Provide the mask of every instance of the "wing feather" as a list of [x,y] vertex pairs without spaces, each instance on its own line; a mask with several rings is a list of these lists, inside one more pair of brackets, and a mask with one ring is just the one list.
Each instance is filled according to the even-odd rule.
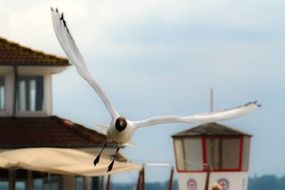
[[221,121],[240,117],[245,115],[251,112],[256,109],[256,108],[261,106],[256,101],[254,102],[250,102],[244,105],[230,109],[225,110],[216,112],[214,112],[199,114],[187,116],[165,116],[153,117],[145,120],[139,121],[135,121],[134,120],[133,125],[138,128],[140,127],[144,127],[161,124],[172,123],[178,123],[195,124],[209,122]]
[[71,64],[73,64],[76,68],[77,72],[87,81],[96,92],[102,100],[106,107],[110,113],[113,119],[116,119],[119,115],[117,111],[112,104],[110,100],[107,96],[105,92],[95,80],[94,80],[89,72],[84,60],[68,28],[65,20],[63,14],[59,14],[61,13],[56,9],[55,11],[52,7],[51,11],[53,26],[56,36],[60,44],[67,56]]

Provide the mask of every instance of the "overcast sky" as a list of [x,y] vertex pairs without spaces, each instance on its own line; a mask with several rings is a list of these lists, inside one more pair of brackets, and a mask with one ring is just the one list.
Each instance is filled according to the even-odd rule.
[[[64,12],[71,31],[84,57],[93,76],[107,92],[120,113],[132,120],[139,120],[158,115],[173,114],[185,115],[209,111],[209,93],[211,86],[215,92],[215,110],[233,107],[254,100],[261,102],[263,107],[245,117],[229,121],[223,123],[254,135],[252,144],[250,174],[272,174],[283,175],[285,170],[285,152],[283,146],[285,142],[285,127],[283,123],[285,89],[284,91],[285,77],[284,51],[285,47],[285,1],[281,0],[135,0],[84,0],[80,1],[60,0],[30,0],[22,1],[0,0],[0,21],[1,25],[0,36],[33,48],[58,55],[65,56],[57,41],[52,28],[50,13],[50,7],[55,6]],[[109,124],[110,120],[109,114],[99,98],[83,79],[71,67],[53,78],[54,114],[61,116],[95,129],[95,123]],[[133,162],[167,162],[174,164],[172,141],[170,135],[191,127],[186,125],[163,125],[151,128],[140,129],[134,136],[137,147],[123,150]],[[163,169],[157,170],[149,169],[150,174],[160,176]]]

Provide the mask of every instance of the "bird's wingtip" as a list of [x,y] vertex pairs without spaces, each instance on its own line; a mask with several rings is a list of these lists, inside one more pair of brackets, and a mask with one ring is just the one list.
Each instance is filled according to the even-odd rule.
[[252,103],[254,104],[258,107],[262,107],[262,104],[260,103],[256,100]]
[[249,106],[253,105],[258,107],[262,107],[262,104],[260,103],[256,100],[255,101],[251,101],[245,104],[244,106]]

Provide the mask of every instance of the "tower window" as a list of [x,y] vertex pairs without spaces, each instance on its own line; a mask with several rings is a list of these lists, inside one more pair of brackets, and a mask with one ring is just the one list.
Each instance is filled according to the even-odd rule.
[[43,85],[43,76],[20,76],[18,80],[18,110],[21,111],[42,111],[43,109],[43,92],[44,94]]
[[207,160],[209,165],[215,170],[235,170],[239,169],[240,149],[240,138],[209,138],[206,140],[207,152]]
[[202,150],[203,152],[202,143],[202,139],[200,138],[175,138],[174,142],[176,158],[178,170],[183,171],[203,171],[204,167],[203,166],[203,155]]
[[0,111],[3,111],[5,108],[5,83],[4,85],[5,81],[5,80],[3,76],[0,76]]

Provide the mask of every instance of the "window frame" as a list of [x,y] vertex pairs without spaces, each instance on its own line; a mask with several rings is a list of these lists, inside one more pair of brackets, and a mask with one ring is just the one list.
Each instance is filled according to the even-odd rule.
[[[183,172],[181,173],[190,172],[203,172],[205,171],[204,162],[204,148],[203,137],[199,136],[195,137],[190,137],[192,138],[186,137],[175,137],[173,141],[174,150],[175,156],[176,167],[178,172]],[[202,165],[202,169],[190,169],[186,168],[188,167],[186,162],[184,160],[186,160],[186,152],[184,146],[185,148],[185,144],[184,140],[186,139],[196,139],[200,140],[201,144],[201,149]],[[177,152],[178,154],[177,148],[175,142],[177,140],[181,141],[182,148],[182,152],[181,155],[183,160],[181,161],[182,160],[177,160]],[[191,164],[191,161],[190,162]],[[183,167],[180,167],[181,166]]]
[[[43,75],[31,75],[21,74],[23,75],[19,75],[17,79],[17,92],[16,105],[16,109],[17,115],[21,115],[19,116],[26,115],[33,115],[37,114],[41,115],[45,114],[46,110],[45,111],[46,104],[45,95],[46,97],[45,88],[45,76]],[[37,77],[41,77],[42,79],[42,91],[43,89],[42,96],[42,109],[40,110],[33,110],[35,111],[29,110],[20,110],[19,103],[20,105],[20,100],[19,93],[20,95],[19,89],[20,79],[23,78],[35,78]]]
[[[235,168],[221,168],[221,166],[220,165],[218,169],[213,168],[212,171],[223,172],[229,172],[238,171],[242,171],[242,166],[243,148],[243,137],[241,136],[214,136],[212,137],[205,137],[205,154],[205,158],[206,164],[210,164],[209,163],[207,156],[207,148],[206,140],[214,139],[218,139],[219,141],[228,140],[238,140],[238,144],[237,161],[237,167]],[[222,147],[223,149],[225,148],[223,147]],[[221,159],[220,156],[219,159]],[[223,158],[223,155],[222,156]]]

